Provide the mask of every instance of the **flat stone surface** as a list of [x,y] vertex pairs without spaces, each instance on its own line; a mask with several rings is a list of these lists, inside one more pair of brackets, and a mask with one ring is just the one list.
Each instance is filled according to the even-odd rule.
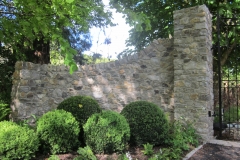
[[[199,150],[203,149],[204,146],[208,144],[212,145],[216,145],[217,147],[222,146],[223,148],[226,147],[231,147],[234,151],[234,147],[236,147],[237,151],[239,147],[240,149],[240,142],[229,141],[219,140],[209,140],[209,141],[205,143],[202,145],[201,145],[193,150],[184,157],[183,160],[194,159],[196,159],[194,154],[198,152]],[[214,159],[213,156],[212,158]],[[203,157],[202,159],[204,159]]]
[[229,141],[217,140],[210,140],[208,143],[216,144],[226,146],[239,147],[240,149],[240,142]]

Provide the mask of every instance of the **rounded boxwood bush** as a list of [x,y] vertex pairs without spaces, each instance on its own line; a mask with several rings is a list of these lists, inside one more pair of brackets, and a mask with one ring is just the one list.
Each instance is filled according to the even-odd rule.
[[68,98],[63,101],[58,105],[57,109],[62,109],[68,112],[72,113],[72,114],[80,124],[81,125],[83,125],[92,114],[101,112],[101,109],[99,105],[96,100],[91,97],[87,96],[75,96]]
[[35,153],[38,149],[39,145],[39,140],[37,134],[32,130],[26,127],[22,127],[13,122],[7,121],[4,121],[0,122],[0,159],[10,159],[30,159],[34,157]]
[[96,153],[107,153],[120,152],[126,149],[130,136],[130,130],[129,125],[126,120],[125,117],[116,112],[112,111],[104,111],[101,113],[97,113],[92,115],[88,120],[83,127],[85,135],[86,140],[86,144]]
[[164,144],[164,140],[166,140],[168,135],[169,127],[169,123],[163,111],[156,105],[150,102],[144,101],[137,101],[129,104],[125,106],[121,112],[121,116],[122,115],[127,119],[128,123],[129,123],[131,136],[130,137],[130,144],[139,146],[148,143],[155,145],[162,144]]
[[53,154],[60,153],[65,153],[70,151],[78,147],[79,144],[78,137],[80,131],[79,126],[79,124],[72,114],[63,110],[56,110],[45,113],[38,121],[37,124],[37,133],[40,139],[42,144],[45,151],[49,151]]

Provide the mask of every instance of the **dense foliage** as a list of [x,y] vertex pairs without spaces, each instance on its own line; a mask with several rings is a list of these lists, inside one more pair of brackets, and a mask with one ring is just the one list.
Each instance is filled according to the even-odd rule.
[[12,77],[14,70],[14,66],[17,60],[21,60],[21,56],[20,58],[19,55],[14,55],[11,53],[11,49],[6,47],[2,47],[0,43],[0,72],[2,76],[0,76],[0,103],[10,104],[11,99],[12,81]]
[[12,160],[13,159],[30,159],[34,156],[36,151],[37,151],[39,146],[39,142],[37,134],[32,130],[26,127],[23,127],[19,126],[13,122],[7,121],[4,121],[0,122],[0,159]]
[[38,121],[37,124],[37,133],[41,141],[43,147],[45,151],[49,151],[53,154],[60,153],[65,153],[70,151],[76,148],[79,144],[78,137],[80,129],[79,128],[79,124],[76,120],[72,115],[72,114],[63,110],[56,110],[45,113]]
[[[28,121],[24,121],[19,125],[15,123],[7,121],[0,122],[0,159],[30,159],[34,156],[36,151],[45,154],[53,154],[48,158],[54,160],[59,160],[59,157],[54,154],[68,152],[77,150],[78,155],[73,159],[76,160],[89,159],[93,160],[97,159],[94,153],[105,153],[110,154],[116,152],[124,153],[128,146],[129,139],[131,144],[142,145],[144,146],[143,154],[147,155],[149,159],[153,160],[166,159],[181,159],[184,155],[192,146],[196,147],[199,143],[199,137],[191,124],[184,124],[177,121],[169,124],[164,114],[156,104],[144,101],[139,101],[131,103],[125,107],[121,114],[113,111],[103,111],[99,113],[95,113],[90,116],[83,127],[85,134],[86,146],[81,147],[78,138],[80,129],[79,128],[79,124],[72,114],[61,109],[58,110],[50,111],[42,116],[37,122],[36,134],[28,125]],[[118,155],[118,159],[131,159],[129,152],[126,154]],[[155,144],[163,144],[159,152],[154,152],[153,147]],[[126,114],[128,118],[125,118]],[[136,141],[132,143],[134,139]]]
[[87,96],[74,96],[69,98],[68,98],[63,101],[58,105],[57,109],[62,109],[68,112],[72,113],[72,114],[76,119],[79,123],[80,132],[79,137],[80,142],[83,144],[85,143],[84,137],[83,126],[86,122],[87,120],[92,114],[101,112],[102,110],[99,105],[97,101],[91,97]]
[[150,102],[144,101],[137,101],[129,104],[125,106],[121,112],[121,113],[127,120],[130,126],[131,135],[130,139],[130,143],[134,145],[142,145],[148,143],[155,145],[162,144],[164,144],[166,139],[168,135],[169,125],[169,123],[163,111],[156,105]]
[[84,63],[85,64],[91,64],[106,63],[111,61],[115,61],[115,59],[111,59],[103,57],[102,56],[101,54],[93,54],[92,56],[84,54],[83,56],[85,60]]
[[88,120],[84,126],[84,131],[85,135],[86,143],[95,153],[107,153],[120,152],[125,150],[130,137],[130,130],[129,125],[126,120],[125,117],[116,112],[112,111],[104,111],[101,113],[97,113],[92,115]]
[[104,10],[104,6],[101,0],[47,0],[38,1],[26,0],[2,0],[0,3],[0,42],[7,46],[11,46],[12,50],[16,53],[20,52],[24,54],[25,49],[34,51],[25,58],[32,56],[35,50],[42,45],[46,47],[41,50],[37,50],[40,52],[43,50],[49,53],[49,46],[50,42],[57,42],[59,47],[58,49],[65,59],[64,63],[70,66],[70,72],[72,72],[76,69],[76,65],[73,59],[73,57],[76,52],[73,48],[78,48],[80,44],[74,43],[75,44],[69,43],[69,39],[73,43],[75,40],[79,42],[77,36],[82,39],[79,34],[83,35],[88,32],[90,27],[103,27],[111,24],[110,20],[111,16],[110,12]]
[[10,114],[11,110],[8,104],[5,104],[0,102],[0,121],[7,120],[8,120],[8,115]]
[[170,130],[169,134],[167,138],[169,147],[165,148],[162,149],[161,152],[156,155],[155,154],[156,159],[178,159],[182,159],[184,155],[184,152],[189,151],[192,146],[197,147],[199,144],[200,137],[197,134],[192,124],[188,123],[184,124],[183,123],[178,121],[175,121],[170,124]]
[[87,96],[75,96],[68,98],[63,101],[58,105],[57,109],[62,109],[68,112],[72,113],[72,114],[80,124],[81,125],[83,125],[92,114],[101,112],[101,109],[97,101],[91,97]]

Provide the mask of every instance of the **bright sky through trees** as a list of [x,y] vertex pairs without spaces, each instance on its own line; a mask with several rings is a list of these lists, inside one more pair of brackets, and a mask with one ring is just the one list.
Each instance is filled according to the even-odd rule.
[[[123,14],[117,13],[113,9],[111,10],[113,13],[113,19],[114,17],[113,23],[119,24],[118,25],[113,27],[109,27],[105,29],[105,33],[100,29],[95,27],[89,30],[93,39],[92,40],[92,46],[90,50],[91,51],[85,51],[84,54],[93,55],[93,53],[98,53],[102,54],[103,57],[111,57],[111,59],[117,59],[117,55],[125,49],[126,49],[125,41],[129,36],[128,30],[129,31],[130,30],[130,26],[127,24],[126,23],[124,18],[122,18]],[[106,38],[110,38],[111,40],[111,44],[107,45],[108,44],[104,44],[104,42]],[[104,3],[107,8],[108,6],[109,0],[103,0],[103,4]]]

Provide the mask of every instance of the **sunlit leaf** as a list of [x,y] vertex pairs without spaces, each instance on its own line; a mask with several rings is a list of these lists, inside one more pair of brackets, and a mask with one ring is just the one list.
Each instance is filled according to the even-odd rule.
[[67,3],[71,3],[75,0],[66,0]]

